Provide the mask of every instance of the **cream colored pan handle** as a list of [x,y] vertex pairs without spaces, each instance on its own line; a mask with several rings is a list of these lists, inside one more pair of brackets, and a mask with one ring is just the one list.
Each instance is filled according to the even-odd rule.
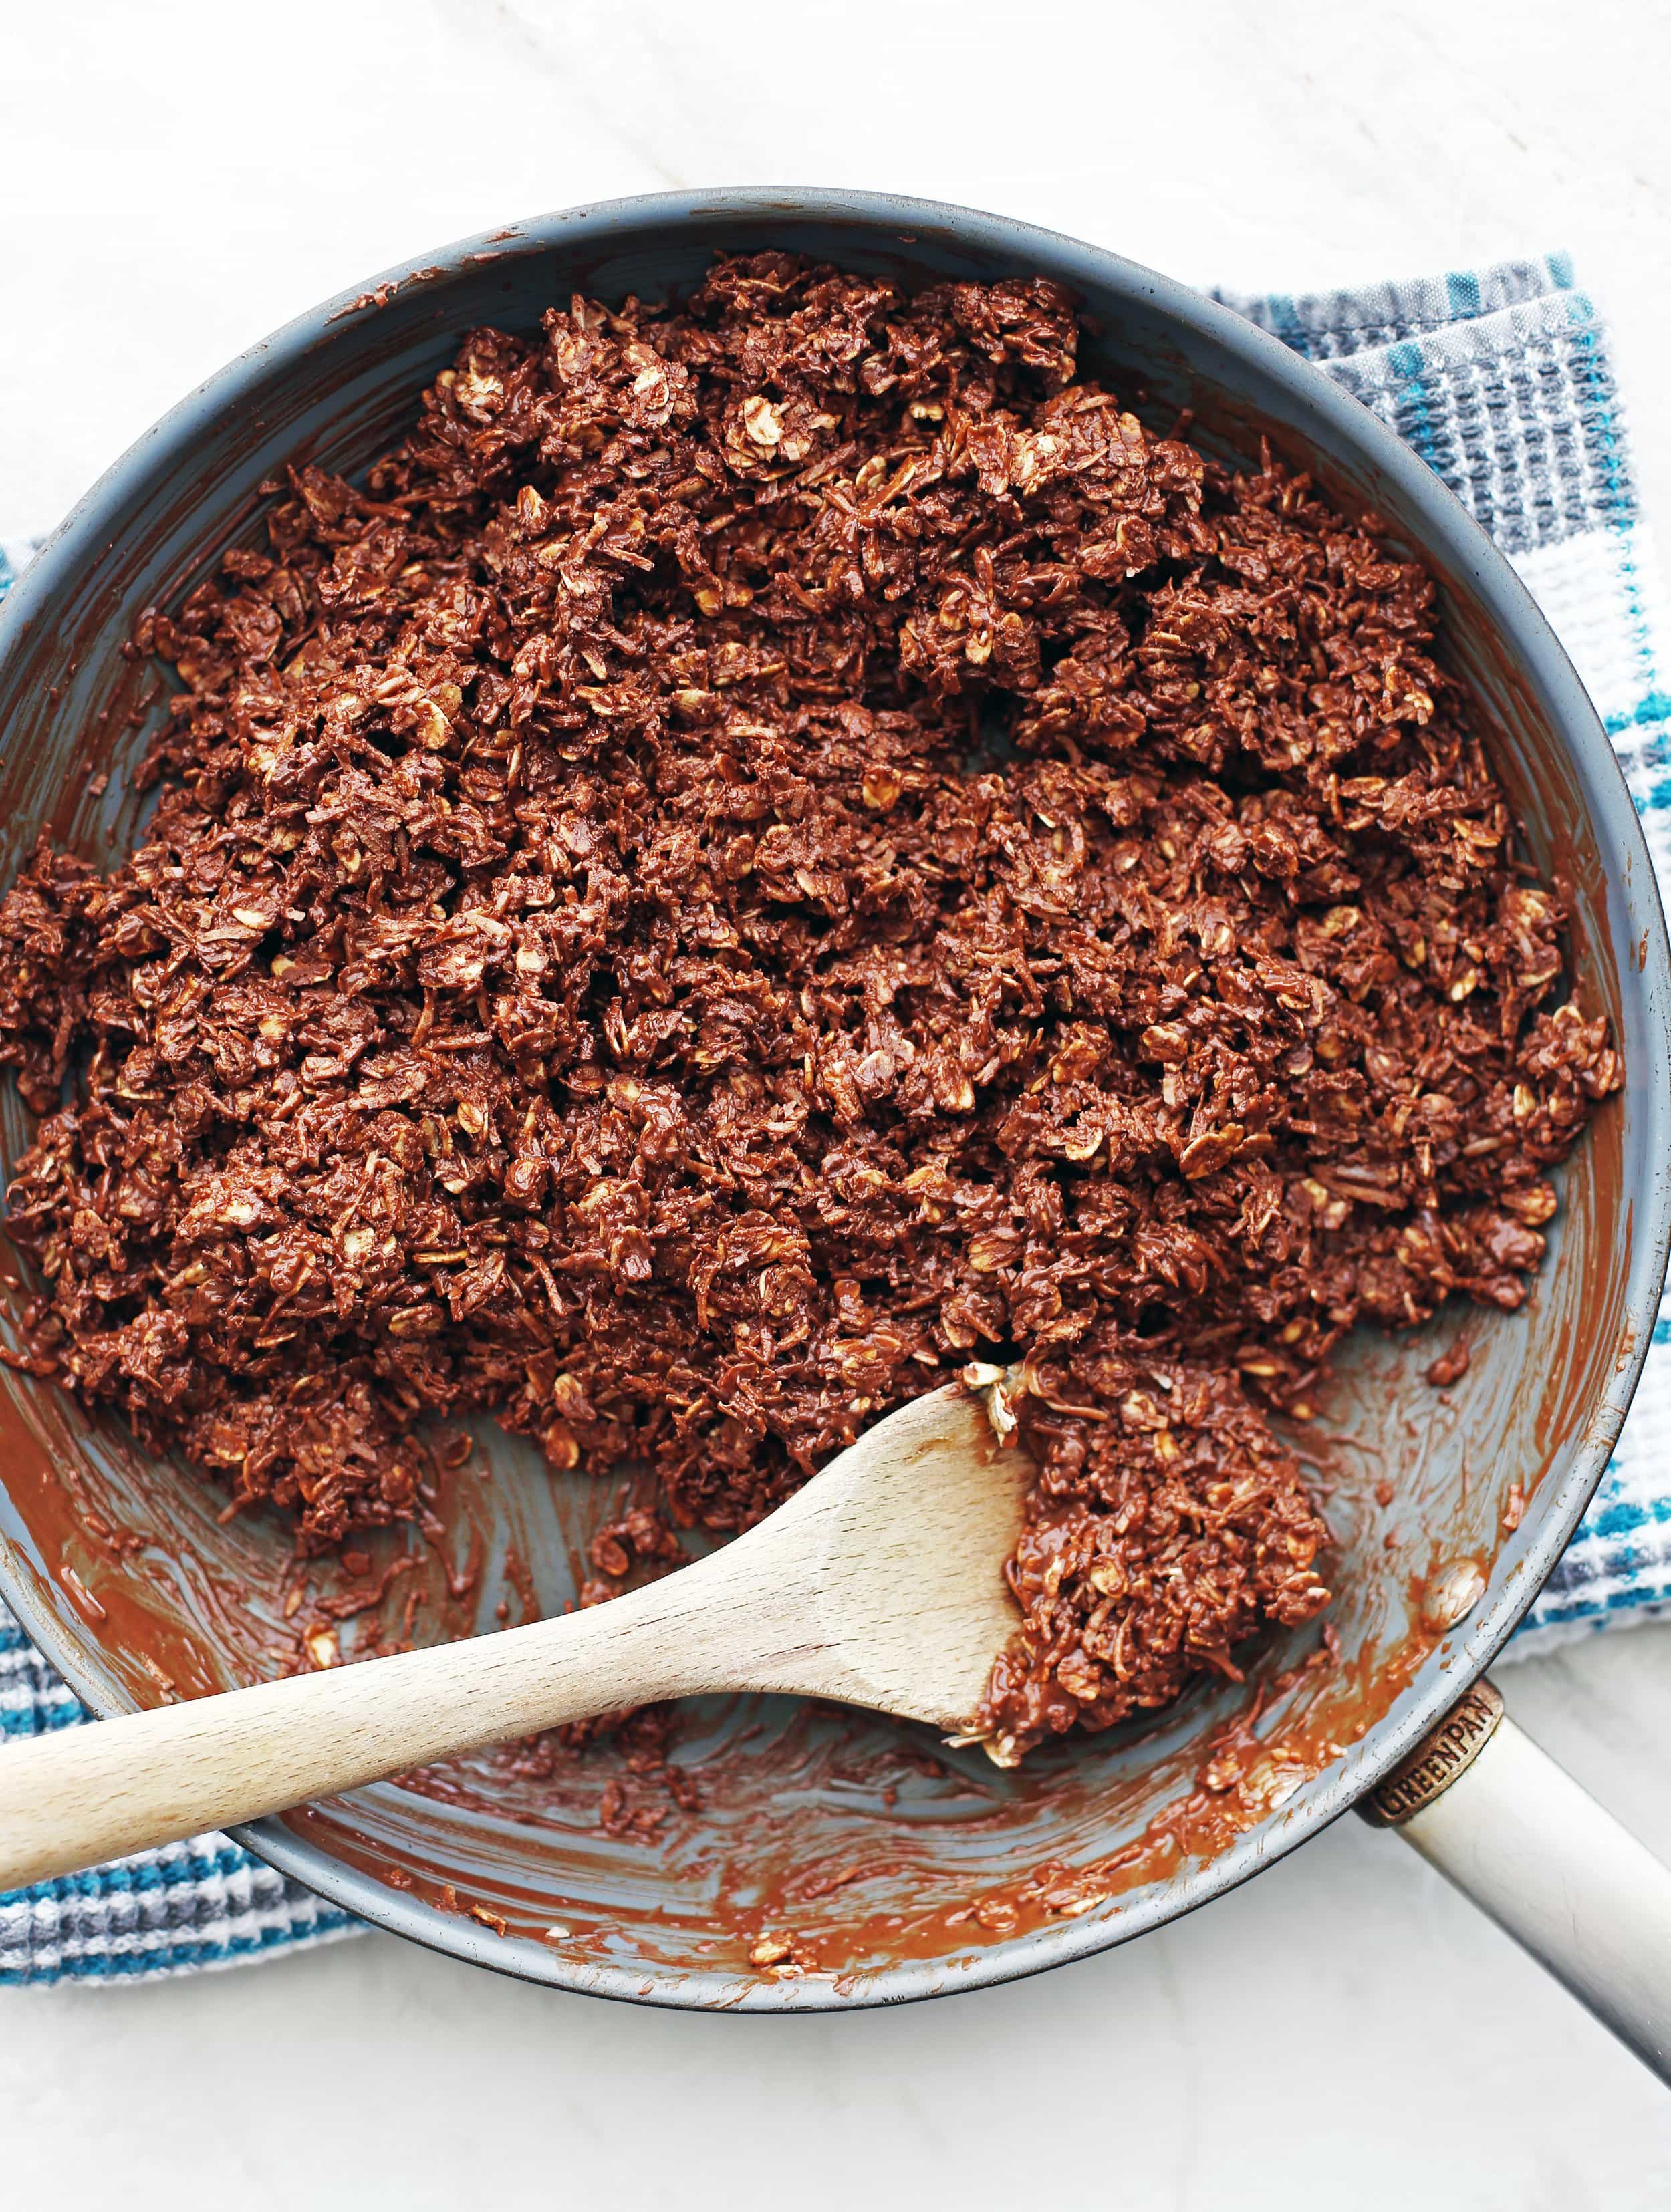
[[1359,1808],[1373,1825],[1392,1827],[1550,1972],[1661,2079],[1671,2084],[1671,1872],[1507,1717],[1496,1688],[1482,1680]]

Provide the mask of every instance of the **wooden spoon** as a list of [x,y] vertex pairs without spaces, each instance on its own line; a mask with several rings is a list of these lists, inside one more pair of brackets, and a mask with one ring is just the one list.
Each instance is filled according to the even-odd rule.
[[879,1422],[763,1523],[689,1568],[605,1604],[512,1630],[185,1702],[39,1738],[0,1754],[0,1889],[39,1881],[210,1829],[247,1821],[471,1748],[616,1709],[702,1692],[764,1691],[819,1696],[927,1722],[954,1734],[971,1731],[992,1664],[1019,1624],[1001,1571],[1019,1533],[1024,1484],[1023,1454],[1002,1448],[1000,1431],[1012,1425],[998,1369],[970,1369],[992,1403],[959,1382],[923,1396]]

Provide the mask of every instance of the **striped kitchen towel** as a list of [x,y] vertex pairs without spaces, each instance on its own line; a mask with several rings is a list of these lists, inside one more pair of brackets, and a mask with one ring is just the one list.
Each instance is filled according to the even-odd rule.
[[[1605,721],[1637,799],[1662,883],[1671,886],[1671,704],[1665,659],[1666,619],[1647,532],[1640,514],[1605,325],[1563,255],[1443,277],[1312,296],[1218,297],[1318,364],[1389,423],[1432,465],[1512,560],[1561,636]],[[358,1925],[217,1835],[0,1897],[0,1983],[130,1980],[238,1963],[353,1933]],[[1662,1317],[1631,1418],[1596,1500],[1510,1650],[1521,1653],[1671,1606],[1671,1321]],[[83,1710],[0,1608],[0,1734],[22,1735],[85,1720]],[[0,593],[30,549],[0,542]]]
[[[1566,647],[1609,733],[1640,814],[1662,892],[1671,890],[1671,628],[1650,532],[1641,512],[1606,325],[1564,253],[1438,278],[1298,297],[1216,295],[1314,362],[1398,432],[1431,465],[1510,558]],[[1639,1621],[1671,1605],[1671,1303],[1665,1304],[1619,1446],[1583,1524],[1505,1656],[1526,1656],[1619,1621]]]
[[[361,1923],[275,1871],[222,1835],[210,1833],[79,1875],[0,1895],[0,1985],[69,1980],[109,1984],[234,1965],[358,1932]],[[87,1710],[22,1634],[0,1603],[0,1739],[34,1735],[87,1722]]]

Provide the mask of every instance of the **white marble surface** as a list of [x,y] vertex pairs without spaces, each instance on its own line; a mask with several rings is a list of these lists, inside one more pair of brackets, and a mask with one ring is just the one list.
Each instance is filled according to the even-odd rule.
[[[1671,496],[1671,417],[1661,410],[1671,240],[1670,25],[1648,0],[1391,0],[1362,11],[1297,0],[1141,8],[1102,0],[814,0],[772,8],[761,0],[290,0],[280,9],[219,0],[60,0],[0,17],[0,535],[43,529],[118,449],[197,379],[298,308],[392,262],[514,216],[637,189],[744,180],[889,186],[992,206],[1103,240],[1193,281],[1298,289],[1568,245],[1614,318],[1651,510]],[[141,1990],[0,1994],[0,2203],[21,2207],[430,2207],[593,2200],[647,2205],[1041,2201],[1046,2185],[1093,2203],[1176,2209],[1468,2205],[1471,2212],[1633,2212],[1671,2202],[1671,2104],[1643,2071],[1396,1843],[1346,1820],[1251,1887],[1145,1943],[1032,1983],[901,2013],[778,2023],[665,2015],[532,1992],[376,1936],[265,1967]],[[1640,1630],[1507,1674],[1513,1707],[1571,1766],[1671,1856],[1671,1630]],[[215,100],[247,80],[250,107],[222,116]]]

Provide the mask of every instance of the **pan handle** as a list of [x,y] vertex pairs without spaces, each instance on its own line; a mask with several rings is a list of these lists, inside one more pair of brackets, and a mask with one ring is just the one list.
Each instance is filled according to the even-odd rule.
[[1552,1973],[1661,2079],[1671,2084],[1671,1869],[1663,1865],[1504,1714],[1500,1693],[1483,1679],[1358,1808],[1372,1825],[1392,1827]]

